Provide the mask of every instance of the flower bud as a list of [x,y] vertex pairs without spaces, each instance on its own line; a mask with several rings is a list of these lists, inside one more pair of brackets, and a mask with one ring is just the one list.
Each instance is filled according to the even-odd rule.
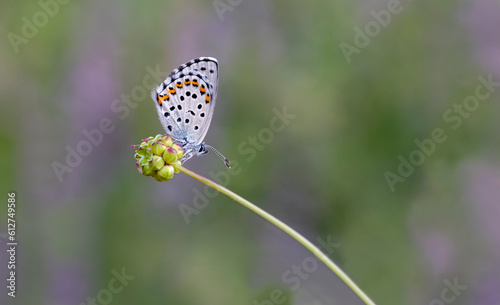
[[152,146],[152,150],[153,154],[160,156],[161,156],[167,147],[163,141],[155,141]]
[[164,142],[163,143],[168,147],[172,146],[173,142],[171,137],[169,135],[165,135],[159,139]]
[[183,155],[184,152],[182,147],[181,146],[177,144],[173,144],[172,147],[173,148],[177,151],[177,159],[181,159]]
[[152,166],[155,171],[160,170],[165,164],[165,162],[161,156],[154,155],[152,158]]
[[146,163],[146,164],[142,166],[142,174],[146,176],[153,176],[155,172],[155,171],[151,163]]
[[178,158],[177,157],[178,153],[177,150],[172,147],[167,147],[167,148],[163,154],[163,158],[164,160],[167,164],[171,164],[176,161],[177,161]]
[[136,151],[136,155],[140,155],[138,156],[142,157],[146,155],[146,148],[142,147],[138,148]]
[[[173,163],[174,164],[180,166],[182,165],[180,161],[179,160]],[[179,170],[178,170],[175,166],[174,169],[174,173],[177,174],[181,171]]]
[[174,167],[170,165],[166,165],[158,171],[154,177],[157,180],[161,182],[162,181],[167,181],[171,179],[174,175]]

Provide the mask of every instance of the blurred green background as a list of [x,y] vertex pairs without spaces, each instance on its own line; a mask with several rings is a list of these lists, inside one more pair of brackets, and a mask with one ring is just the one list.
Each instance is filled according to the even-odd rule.
[[[163,131],[149,93],[157,80],[142,84],[145,77],[158,68],[162,75],[198,56],[214,56],[220,61],[220,81],[216,111],[206,140],[240,168],[229,172],[214,154],[191,159],[184,165],[202,175],[228,178],[227,187],[282,219],[321,247],[329,240],[336,246],[326,251],[377,304],[500,304],[500,224],[499,99],[498,86],[483,86],[480,77],[500,82],[500,2],[487,0],[423,2],[419,1],[300,1],[296,0],[136,1],[10,1],[0,10],[0,71],[2,188],[4,203],[0,209],[0,274],[6,278],[7,191],[17,193],[17,301],[1,293],[0,304],[40,304],[61,305],[96,304],[301,304],[306,305],[363,304],[339,279],[288,236],[224,196],[205,197],[203,185],[181,174],[164,184],[138,174],[130,145]],[[88,149],[85,133],[99,128],[102,119],[114,128]],[[271,122],[283,109],[296,116],[278,132],[268,135]],[[443,143],[427,142],[428,156],[421,152],[414,140],[430,139],[437,128],[447,136]],[[68,149],[85,151],[82,157],[67,162]],[[182,216],[181,207],[191,207],[193,214]],[[421,165],[408,167],[409,157]],[[454,281],[467,287],[448,288]],[[116,275],[125,272],[127,281]]]

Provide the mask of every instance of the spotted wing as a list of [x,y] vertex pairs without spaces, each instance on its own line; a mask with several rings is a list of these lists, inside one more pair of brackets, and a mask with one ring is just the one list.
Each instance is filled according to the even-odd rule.
[[200,144],[210,124],[210,111],[213,110],[212,102],[213,88],[209,83],[207,77],[197,71],[187,72],[188,73],[181,72],[173,76],[171,82],[166,85],[165,89],[157,95],[157,108],[159,117],[167,133],[169,134],[180,143],[189,143],[195,145]]
[[188,142],[194,144],[198,144],[202,142],[208,130],[213,114],[217,94],[218,78],[218,64],[216,58],[205,57],[201,57],[192,60],[182,65],[171,73],[164,82],[157,87],[152,93],[152,97],[156,101],[156,105],[160,120],[167,133],[180,142]]

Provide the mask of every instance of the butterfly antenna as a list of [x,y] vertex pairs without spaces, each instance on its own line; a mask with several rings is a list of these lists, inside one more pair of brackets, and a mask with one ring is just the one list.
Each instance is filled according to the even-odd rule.
[[226,158],[218,151],[213,147],[209,145],[205,144],[205,147],[207,147],[211,149],[224,163],[229,169],[231,168],[229,160]]

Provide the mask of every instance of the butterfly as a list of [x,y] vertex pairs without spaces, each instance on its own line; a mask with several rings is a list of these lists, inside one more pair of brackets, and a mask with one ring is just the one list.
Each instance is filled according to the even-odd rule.
[[208,130],[212,119],[216,101],[218,85],[218,63],[216,59],[211,57],[199,57],[184,64],[173,70],[165,80],[153,90],[151,94],[156,106],[160,121],[168,135],[170,135],[175,143],[180,145],[184,150],[184,154],[180,161],[183,162],[195,155],[202,155],[208,153],[207,148],[211,149],[225,164],[230,169],[229,161],[213,147],[204,143],[203,140]]

